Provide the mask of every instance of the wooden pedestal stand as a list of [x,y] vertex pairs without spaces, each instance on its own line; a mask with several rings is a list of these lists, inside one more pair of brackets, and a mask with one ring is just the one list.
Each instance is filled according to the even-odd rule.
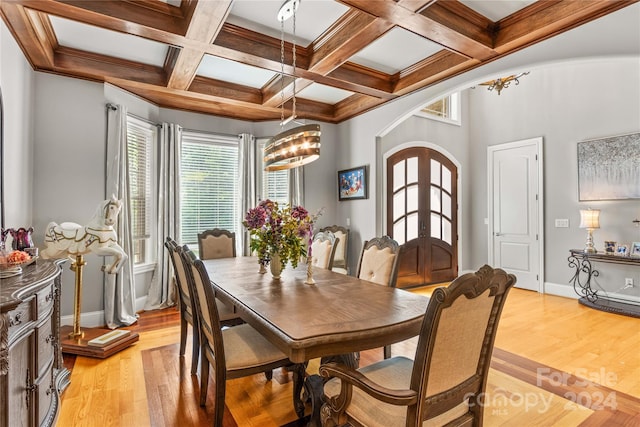
[[85,263],[83,255],[76,255],[76,259],[71,265],[71,270],[75,272],[74,318],[74,322],[73,326],[66,325],[61,327],[60,336],[62,347],[62,352],[84,356],[100,358],[106,358],[139,340],[139,334],[132,332],[127,335],[103,345],[98,346],[94,345],[89,345],[89,341],[114,331],[104,328],[85,328],[85,330],[80,330],[81,296],[82,298],[82,274]]

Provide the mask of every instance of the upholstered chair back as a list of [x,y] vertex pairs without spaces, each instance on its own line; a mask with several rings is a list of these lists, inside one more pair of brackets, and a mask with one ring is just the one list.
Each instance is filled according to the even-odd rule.
[[397,269],[400,247],[396,241],[387,236],[381,236],[364,242],[358,267],[357,276],[358,278],[366,280],[391,287],[395,287],[397,276]]
[[426,426],[482,426],[487,376],[499,320],[508,292],[516,281],[516,276],[486,265],[476,272],[457,277],[448,287],[437,288],[430,298],[422,324],[414,360],[399,355],[354,371],[334,364],[322,365],[319,370],[324,377],[340,377],[328,381],[324,386],[326,403],[322,409],[323,427],[343,424],[387,427]]
[[320,232],[332,232],[338,240],[334,257],[332,269],[343,274],[348,274],[348,251],[349,233],[349,229],[345,227],[336,225],[320,228]]
[[235,238],[235,233],[230,231],[216,228],[204,231],[203,233],[198,234],[198,238],[199,258],[203,260],[210,259],[236,257]]
[[339,241],[332,232],[318,232],[314,237],[311,247],[312,252],[312,266],[325,269],[332,269],[334,261],[335,252]]

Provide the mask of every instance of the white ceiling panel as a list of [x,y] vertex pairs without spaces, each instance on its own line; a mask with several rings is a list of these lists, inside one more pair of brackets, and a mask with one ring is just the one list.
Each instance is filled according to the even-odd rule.
[[296,95],[301,98],[332,104],[339,102],[353,94],[353,92],[348,91],[316,83],[308,86]]
[[[350,58],[349,61],[389,74],[393,74],[406,68],[443,49],[442,47],[423,38],[411,32],[396,27],[385,34]],[[411,46],[411,48],[399,48],[399,46]]]
[[[349,10],[349,8],[332,0],[303,0],[300,4],[296,14],[296,23],[295,40],[297,44],[306,46],[318,37],[341,16]],[[277,0],[236,0],[233,5],[227,22],[277,38],[281,38],[281,24],[277,18],[277,14],[283,1]],[[293,19],[288,19],[284,24],[285,39],[289,42],[293,41]]]
[[197,74],[201,76],[234,83],[255,88],[260,88],[277,74],[274,72],[209,55],[205,55],[202,60],[198,69]]
[[162,67],[168,50],[168,45],[132,35],[117,32],[53,16],[49,17],[57,37],[58,43],[63,46],[110,56],[117,57],[136,62]]
[[533,3],[537,0],[461,0],[459,1],[477,12],[485,16],[492,21],[496,22]]

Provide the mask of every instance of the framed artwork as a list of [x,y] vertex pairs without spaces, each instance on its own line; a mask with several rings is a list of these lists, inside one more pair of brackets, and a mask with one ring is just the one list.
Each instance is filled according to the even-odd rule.
[[616,244],[618,242],[612,241],[605,241],[605,252],[608,254],[612,254],[615,252]]
[[630,252],[630,256],[633,257],[640,257],[640,242],[633,242],[631,245]]
[[629,250],[629,245],[627,244],[620,244],[616,246],[616,248],[615,255],[620,256],[628,256]]
[[344,170],[338,171],[338,187],[339,201],[359,199],[368,199],[368,166],[366,165]]
[[625,135],[581,142],[577,143],[578,177],[578,183],[579,201],[636,199],[640,198],[640,152],[640,133]]

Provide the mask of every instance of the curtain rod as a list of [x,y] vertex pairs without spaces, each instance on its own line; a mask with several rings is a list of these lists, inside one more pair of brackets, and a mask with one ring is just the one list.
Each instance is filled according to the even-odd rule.
[[236,134],[231,134],[204,130],[194,129],[183,128],[183,132],[188,132],[205,134],[218,136],[234,138],[238,138],[242,133]]
[[[158,123],[155,122],[137,115],[128,112],[127,115],[136,119],[157,127],[162,127],[162,124]],[[117,105],[111,103],[107,103],[106,105],[106,109],[114,111],[118,109]]]

